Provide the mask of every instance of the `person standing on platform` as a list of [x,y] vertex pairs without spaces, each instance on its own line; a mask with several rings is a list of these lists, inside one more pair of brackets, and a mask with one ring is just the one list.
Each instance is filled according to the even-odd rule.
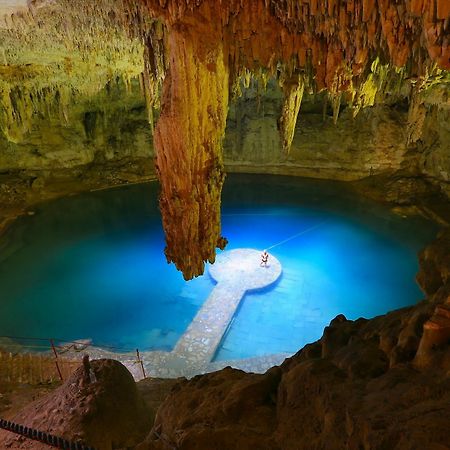
[[268,255],[267,250],[264,250],[262,254],[261,255],[261,261],[260,266],[263,267],[261,266],[267,267],[269,257],[269,253]]

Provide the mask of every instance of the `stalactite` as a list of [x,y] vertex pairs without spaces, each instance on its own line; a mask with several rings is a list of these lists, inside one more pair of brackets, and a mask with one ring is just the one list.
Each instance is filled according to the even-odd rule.
[[284,99],[281,116],[279,121],[280,131],[281,132],[283,149],[287,155],[289,153],[294,136],[297,120],[300,109],[305,87],[304,81],[302,76],[296,76],[294,79],[284,83],[283,87]]
[[408,120],[406,133],[407,139],[407,145],[412,145],[421,139],[423,131],[423,127],[427,113],[427,110],[424,104],[424,99],[428,96],[430,91],[436,86],[448,80],[450,81],[450,74],[443,74],[445,73],[434,65],[431,69],[427,69],[424,75],[416,79],[412,88],[411,91],[408,114]]
[[144,69],[142,75],[144,96],[146,101],[148,120],[153,133],[154,129],[154,112],[160,109],[160,101],[163,83],[166,71],[165,50],[165,34],[163,25],[160,21],[154,20],[145,27],[144,36]]
[[[224,64],[223,44],[214,24],[210,23],[199,28],[187,26],[170,30],[168,47],[170,58],[168,80],[164,87],[161,116],[155,131],[155,144],[158,148],[157,165],[161,186],[160,205],[167,244],[165,252],[169,262],[173,261],[186,279],[203,274],[204,261],[214,262],[216,247],[223,248],[226,242],[220,235],[220,199],[224,175],[221,149],[228,108],[228,73]],[[201,32],[215,33],[218,38],[205,42],[197,38]]]
[[330,99],[332,107],[333,113],[333,123],[336,124],[339,116],[341,101],[342,94],[340,93],[336,93],[334,94],[330,94]]
[[60,0],[47,4],[34,1],[30,10],[25,13],[16,14],[7,20],[7,28],[0,28],[0,131],[12,142],[22,142],[32,128],[35,120],[42,116],[59,120],[63,123],[70,121],[70,107],[77,99],[95,95],[113,80],[120,78],[126,86],[130,86],[132,79],[139,77],[143,69],[143,46],[138,39],[130,39],[124,25],[124,10],[118,11],[116,1],[106,0],[73,2],[69,0]]
[[414,90],[410,100],[410,104],[408,112],[408,120],[406,134],[407,137],[406,140],[407,145],[411,145],[417,142],[421,138],[423,129],[423,125],[425,120],[426,114],[426,108],[422,103],[420,99],[420,94],[418,91]]

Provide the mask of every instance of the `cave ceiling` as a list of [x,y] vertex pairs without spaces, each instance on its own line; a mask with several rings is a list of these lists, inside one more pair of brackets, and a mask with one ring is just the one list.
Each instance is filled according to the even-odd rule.
[[304,92],[326,91],[337,121],[341,103],[345,102],[356,115],[360,109],[382,101],[383,97],[400,91],[410,100],[410,140],[415,140],[414,122],[422,100],[433,88],[450,83],[450,0],[442,0],[94,0],[34,0],[27,11],[8,16],[0,30],[0,129],[9,141],[18,142],[32,129],[34,115],[50,115],[69,122],[68,106],[80,97],[92,95],[120,78],[126,85],[138,77],[147,102],[150,126],[154,127],[157,171],[161,185],[160,206],[166,238],[166,257],[189,279],[203,273],[205,261],[214,262],[216,247],[224,248],[226,241],[221,235],[220,216],[221,189],[225,178],[222,156],[222,145],[229,104],[253,78],[264,88],[271,77],[277,80],[285,96],[279,120],[280,137],[284,152],[289,153]]

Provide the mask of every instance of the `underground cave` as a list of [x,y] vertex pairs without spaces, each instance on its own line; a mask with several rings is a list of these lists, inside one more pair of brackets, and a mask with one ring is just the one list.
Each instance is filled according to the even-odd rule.
[[450,449],[450,51],[450,2],[446,0],[0,0],[0,449],[56,448],[161,450]]

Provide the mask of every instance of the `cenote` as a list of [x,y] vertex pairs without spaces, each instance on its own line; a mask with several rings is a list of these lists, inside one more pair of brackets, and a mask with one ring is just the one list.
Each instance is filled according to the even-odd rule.
[[[404,218],[356,194],[344,183],[262,175],[229,175],[225,183],[222,200],[222,229],[229,242],[227,249],[250,248],[261,250],[267,248],[281,263],[284,272],[278,282],[265,290],[246,294],[215,356],[215,360],[229,360],[281,353],[293,353],[306,344],[319,338],[329,321],[340,313],[351,319],[373,317],[417,302],[423,297],[414,279],[418,269],[417,252],[434,238],[437,226],[419,216]],[[172,264],[167,264],[164,254],[164,238],[158,206],[158,184],[154,182],[83,194],[46,203],[36,208],[34,215],[21,217],[2,237],[0,243],[0,329],[3,335],[65,339],[92,339],[95,344],[113,346],[119,352],[138,348],[144,350],[171,350],[186,329],[213,288],[214,283],[207,271],[204,276],[186,282]]]

